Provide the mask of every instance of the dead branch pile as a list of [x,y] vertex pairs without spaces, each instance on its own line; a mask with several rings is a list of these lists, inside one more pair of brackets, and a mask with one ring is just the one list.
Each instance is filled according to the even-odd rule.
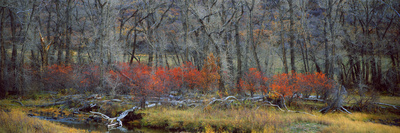
[[107,127],[108,129],[116,127],[120,126],[119,127],[123,126],[121,119],[123,119],[126,115],[127,117],[128,113],[133,111],[133,112],[139,109],[140,109],[140,107],[136,107],[136,106],[123,112],[117,117],[111,118],[108,116],[99,112],[95,112],[91,111],[89,112],[92,113],[96,115],[99,115],[104,119],[108,120]]
[[343,107],[343,102],[344,98],[343,98],[346,94],[347,96],[347,92],[344,86],[340,86],[342,87],[337,87],[332,94],[333,94],[328,106],[318,111],[322,113],[327,113],[331,111],[333,112],[337,110],[339,110],[339,111],[351,114],[351,112],[350,112]]

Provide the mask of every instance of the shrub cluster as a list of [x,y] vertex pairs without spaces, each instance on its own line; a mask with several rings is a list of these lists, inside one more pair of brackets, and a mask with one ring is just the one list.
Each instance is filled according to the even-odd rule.
[[[56,65],[48,66],[43,76],[43,81],[47,88],[51,88],[56,90],[72,88],[76,88],[83,92],[99,91],[98,85],[102,84],[101,91],[114,91],[114,93],[131,93],[142,96],[160,96],[172,90],[178,90],[182,88],[192,89],[196,89],[202,92],[212,91],[217,85],[220,76],[218,73],[219,69],[215,63],[215,59],[212,54],[206,59],[203,69],[199,70],[190,61],[177,67],[169,69],[164,67],[152,68],[146,65],[138,64],[130,65],[126,63],[120,62],[114,64],[103,72],[104,78],[100,79],[100,70],[99,66],[83,65]],[[333,81],[321,73],[295,73],[289,74],[283,73],[270,76],[266,76],[261,72],[254,68],[250,68],[239,81],[239,87],[248,92],[253,96],[254,93],[260,93],[272,97],[287,96],[289,97],[303,95],[307,98],[312,93],[324,96],[333,86]]]
[[325,74],[316,72],[317,73],[294,73],[290,74],[284,73],[274,75],[269,77],[265,76],[259,71],[254,68],[250,68],[247,74],[246,72],[241,80],[240,78],[240,87],[247,91],[249,91],[252,96],[256,92],[260,92],[263,94],[267,94],[271,97],[288,96],[290,97],[296,94],[297,96],[304,95],[304,97],[308,97],[312,93],[316,93],[317,95],[326,96],[330,90],[334,87],[334,81],[326,77]]
[[[81,92],[87,92],[100,91],[102,92],[117,91],[113,93],[124,93],[122,94],[133,93],[134,95],[147,96],[160,96],[172,90],[177,90],[181,88],[196,89],[203,92],[209,91],[215,87],[219,77],[218,72],[219,68],[214,63],[214,58],[211,54],[208,58],[203,68],[199,71],[190,61],[177,67],[169,69],[165,67],[160,67],[153,69],[147,65],[135,64],[130,65],[124,62],[120,62],[112,64],[113,67],[105,67],[107,68],[103,73],[103,79],[101,79],[101,72],[99,66],[91,65],[59,65],[55,64],[47,67],[44,71],[42,81],[47,89],[58,91],[71,88],[75,88]],[[101,88],[98,86],[104,86]]]

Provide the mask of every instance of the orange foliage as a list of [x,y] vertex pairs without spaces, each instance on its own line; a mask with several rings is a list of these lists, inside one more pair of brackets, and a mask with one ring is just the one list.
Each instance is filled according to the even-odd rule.
[[310,95],[310,93],[317,92],[325,92],[330,90],[334,85],[333,86],[333,81],[325,76],[325,74],[316,72],[317,73],[312,74],[306,73],[307,74],[302,74],[300,73],[296,74],[296,88],[298,88],[298,91],[301,92],[306,95]]
[[[160,67],[153,70],[149,66],[140,64],[116,63],[113,65],[118,69],[109,70],[105,72],[106,80],[112,82],[107,82],[105,88],[113,88],[113,84],[122,89],[126,89],[122,92],[131,92],[138,96],[160,96],[166,94],[171,90],[180,88],[185,85],[188,89],[198,89],[203,92],[210,91],[217,86],[218,79],[222,77],[217,72],[221,69],[216,65],[217,59],[211,53],[204,62],[203,68],[199,71],[191,62],[187,62],[178,67],[170,69]],[[291,75],[284,73],[275,75],[268,78],[255,68],[250,68],[248,72],[243,75],[239,82],[239,86],[245,90],[250,92],[252,96],[257,92],[267,94],[271,97],[284,96],[292,96],[297,93],[301,93],[307,97],[312,93],[325,94],[334,87],[333,80],[329,79],[322,73],[292,73]],[[78,86],[81,90],[86,91],[91,88],[95,88],[100,84],[99,67],[88,65],[78,67],[71,65],[60,65],[54,64],[46,68],[43,77],[43,81],[48,89],[64,89]],[[73,72],[77,68],[79,68],[76,73]]]
[[330,79],[325,76],[325,74],[316,72],[317,73],[312,74],[306,73],[307,74],[298,73],[294,73],[291,75],[285,73],[274,75],[272,79],[273,79],[271,84],[270,85],[271,90],[273,91],[272,94],[273,97],[278,95],[281,94],[284,96],[291,96],[295,93],[297,92],[302,93],[306,95],[310,95],[310,93],[315,92],[326,92],[333,88],[333,80]]
[[97,86],[100,80],[99,75],[100,71],[98,66],[84,66],[81,74],[79,74],[79,76],[81,79],[79,82],[79,86],[82,88],[92,88]]
[[149,82],[145,84],[145,92],[149,93],[153,93],[153,95],[161,96],[158,94],[164,94],[164,92],[167,87],[166,86],[167,83],[164,81],[168,78],[165,74],[165,70],[164,72],[163,68],[158,68],[154,74],[149,75],[150,77],[149,81],[146,82]]
[[220,78],[220,74],[219,76],[218,72],[220,68],[216,65],[216,60],[213,54],[211,53],[204,62],[203,68],[201,69],[200,73],[200,77],[198,78],[200,86],[201,87],[203,92],[209,91],[214,87],[215,87],[218,82],[218,79]]
[[[153,70],[146,65],[137,64],[133,65],[130,65],[126,63],[118,63],[117,67],[120,73],[117,73],[113,71],[108,72],[111,76],[112,79],[118,77],[122,84],[123,88],[131,88],[131,92],[135,95],[140,96],[160,96],[167,93],[170,90],[176,88],[180,88],[183,82],[182,79],[183,74],[183,70],[179,67],[171,69],[169,69],[162,67],[158,67],[157,69]],[[190,67],[182,66],[188,69],[192,67]],[[188,66],[192,63],[188,63]]]
[[176,88],[180,88],[182,86],[183,82],[182,75],[183,77],[183,71],[181,67],[175,67],[177,68],[173,68],[168,71],[169,76],[170,74],[171,80],[171,87]]
[[199,86],[201,80],[202,80],[200,76],[200,73],[194,65],[190,62],[186,62],[186,64],[184,64],[181,66],[183,70],[183,75],[182,75],[186,85],[191,89],[195,89],[194,88]]
[[265,93],[268,91],[268,87],[266,86],[265,85],[268,80],[268,78],[262,75],[262,73],[255,68],[250,68],[248,73],[245,73],[243,78],[238,82],[240,82],[240,86],[245,90],[250,91],[252,97],[254,93],[258,91],[263,91],[261,92]]
[[273,80],[271,84],[270,85],[271,90],[275,92],[273,93],[278,93],[283,95],[284,96],[288,96],[292,95],[296,88],[293,85],[293,83],[290,83],[291,78],[290,75],[286,74],[287,73],[281,73],[283,74],[278,74],[273,76]]
[[115,76],[120,76],[121,81],[124,87],[129,88],[131,88],[132,93],[136,95],[147,96],[151,92],[149,88],[153,87],[152,86],[151,79],[151,68],[145,65],[137,64],[131,66],[127,63],[118,63],[119,74]]
[[72,83],[75,76],[73,74],[73,70],[72,66],[68,65],[63,65],[53,64],[55,65],[48,66],[43,76],[44,82],[46,86],[46,88],[51,89],[64,89],[68,87],[70,87],[71,82]]

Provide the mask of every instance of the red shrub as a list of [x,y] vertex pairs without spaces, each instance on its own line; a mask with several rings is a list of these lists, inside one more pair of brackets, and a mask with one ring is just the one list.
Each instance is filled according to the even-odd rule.
[[265,85],[268,80],[268,78],[262,75],[262,73],[255,68],[250,68],[248,73],[245,73],[242,79],[240,79],[240,86],[245,90],[250,91],[252,97],[255,92],[260,91],[263,93],[266,93],[268,89]]
[[68,65],[63,65],[53,64],[55,65],[48,66],[45,71],[43,77],[45,86],[49,89],[56,89],[56,90],[69,88],[72,87],[74,77],[75,77],[72,66]]
[[184,64],[180,67],[183,69],[183,76],[185,83],[188,88],[193,89],[196,87],[199,87],[201,82],[204,79],[201,79],[200,73],[194,65],[190,62],[186,62],[186,64]]
[[85,65],[84,67],[83,65],[79,71],[81,71],[79,74],[79,72],[76,74],[79,79],[79,86],[81,91],[86,91],[91,90],[98,86],[100,82],[100,71],[99,66],[93,65]]
[[325,76],[325,74],[321,73],[316,73],[312,74],[306,73],[307,74],[298,73],[294,73],[291,75],[285,74],[287,73],[283,73],[281,74],[273,75],[272,82],[270,85],[270,87],[275,94],[276,92],[275,96],[282,94],[284,96],[291,96],[295,93],[298,92],[304,94],[307,98],[311,93],[315,92],[318,94],[326,94],[332,87],[333,89],[333,80],[330,79]]

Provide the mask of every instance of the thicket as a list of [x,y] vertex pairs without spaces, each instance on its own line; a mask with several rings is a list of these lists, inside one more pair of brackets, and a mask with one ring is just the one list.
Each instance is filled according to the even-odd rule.
[[[214,57],[210,54],[203,68],[199,69],[189,62],[173,68],[159,67],[154,69],[146,65],[140,64],[135,64],[129,65],[128,63],[120,62],[114,63],[110,69],[106,71],[103,82],[99,77],[99,67],[88,65],[53,65],[46,68],[42,78],[42,82],[47,91],[61,91],[72,88],[76,90],[76,93],[85,93],[89,92],[93,93],[122,94],[129,94],[140,97],[160,97],[169,94],[169,92],[174,91],[181,93],[188,92],[198,92],[203,94],[207,93],[212,94],[218,91],[217,86],[220,76],[217,71],[220,69],[215,65]],[[322,73],[296,73],[294,72],[290,74],[284,73],[268,76],[254,68],[250,68],[248,72],[241,78],[239,86],[228,91],[230,93],[218,92],[221,96],[231,94],[248,94],[253,97],[256,94],[261,94],[270,98],[289,97],[289,98],[300,97],[308,97],[313,93],[317,94],[317,97],[326,98],[335,85],[334,81],[328,78]],[[99,87],[102,82],[104,83],[103,89]],[[70,93],[74,91],[67,91]]]

